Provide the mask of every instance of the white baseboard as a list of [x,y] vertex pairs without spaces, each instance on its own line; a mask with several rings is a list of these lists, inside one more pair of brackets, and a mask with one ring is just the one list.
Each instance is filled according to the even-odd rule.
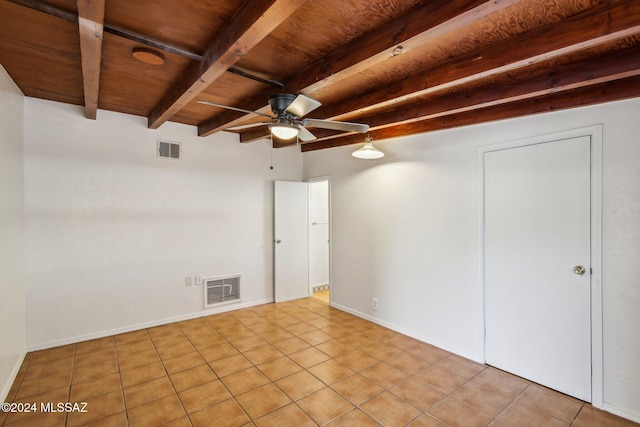
[[479,363],[484,364],[484,358],[482,354],[470,354],[449,344],[415,333],[415,332],[399,326],[349,308],[333,302],[329,303],[333,307],[390,329],[394,331],[428,344],[433,345],[447,351]]
[[601,409],[605,411],[619,416],[637,423],[640,423],[640,413],[638,410],[631,408],[622,408],[605,402]]
[[43,343],[29,345],[26,351],[34,351],[46,349],[110,336],[168,324],[221,313],[274,302],[272,298],[265,300],[261,300],[244,303],[224,305],[220,307],[194,313],[158,320],[100,332],[56,340]]
[[14,382],[21,367],[27,352],[24,350],[16,362],[9,377],[0,392],[0,402],[5,402],[8,396],[10,390]]

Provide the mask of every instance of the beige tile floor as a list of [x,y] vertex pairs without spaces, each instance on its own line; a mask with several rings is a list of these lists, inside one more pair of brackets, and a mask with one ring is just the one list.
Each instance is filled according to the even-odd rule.
[[0,413],[0,424],[8,426],[195,426],[379,426],[560,426],[638,426],[633,423],[594,409],[590,405],[492,368],[471,361],[330,307],[327,303],[311,297],[285,303],[269,304],[55,348],[29,353],[8,396],[9,401],[34,403],[87,402],[86,413]]
[[322,291],[318,291],[313,293],[312,296],[313,297],[322,301],[326,303],[329,303],[329,290],[324,290]]

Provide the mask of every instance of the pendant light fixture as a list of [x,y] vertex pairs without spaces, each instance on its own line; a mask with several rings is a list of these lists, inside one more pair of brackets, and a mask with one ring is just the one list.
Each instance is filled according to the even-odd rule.
[[364,146],[357,150],[352,153],[354,157],[362,159],[377,159],[383,157],[384,153],[373,146],[373,139],[368,135],[365,139]]

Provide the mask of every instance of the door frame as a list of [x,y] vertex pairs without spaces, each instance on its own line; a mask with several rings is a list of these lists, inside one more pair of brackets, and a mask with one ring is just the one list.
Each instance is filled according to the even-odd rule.
[[331,180],[331,176],[318,176],[320,177],[307,178],[304,182],[310,183],[315,182],[326,181],[328,186],[328,209],[329,227],[328,231],[329,237],[328,274],[329,280],[329,305],[333,304],[332,303],[333,297],[332,286],[333,288],[332,269],[332,245],[333,241],[332,234],[333,223],[332,216],[332,199]]
[[484,154],[488,152],[585,136],[589,136],[591,143],[591,247],[591,344],[591,404],[597,408],[603,408],[603,330],[602,265],[602,191],[603,127],[601,123],[591,126],[573,129],[514,140],[480,146],[476,149],[477,175],[477,249],[478,285],[477,293],[478,308],[483,320],[479,325],[478,336],[482,337],[483,357],[485,362],[486,346],[485,338],[486,332],[484,254],[485,222],[484,189]]

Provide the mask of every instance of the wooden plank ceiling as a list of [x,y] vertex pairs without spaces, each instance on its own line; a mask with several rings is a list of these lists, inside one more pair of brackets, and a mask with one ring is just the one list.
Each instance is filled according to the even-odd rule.
[[[201,100],[269,114],[268,96],[279,93],[303,94],[323,103],[309,117],[369,124],[372,138],[376,140],[640,96],[640,0],[245,0],[0,0],[0,62],[26,96],[85,106],[86,118],[99,120],[99,108],[147,117],[149,128],[158,128],[168,120],[197,126],[202,137],[236,126],[263,120],[261,116],[197,103]],[[309,127],[317,139],[300,144],[303,152],[362,142],[364,135]],[[238,129],[241,143],[270,137],[267,126]],[[136,60],[131,53],[143,49],[154,51],[165,60],[156,66]],[[285,141],[275,141],[274,146],[286,145]]]

